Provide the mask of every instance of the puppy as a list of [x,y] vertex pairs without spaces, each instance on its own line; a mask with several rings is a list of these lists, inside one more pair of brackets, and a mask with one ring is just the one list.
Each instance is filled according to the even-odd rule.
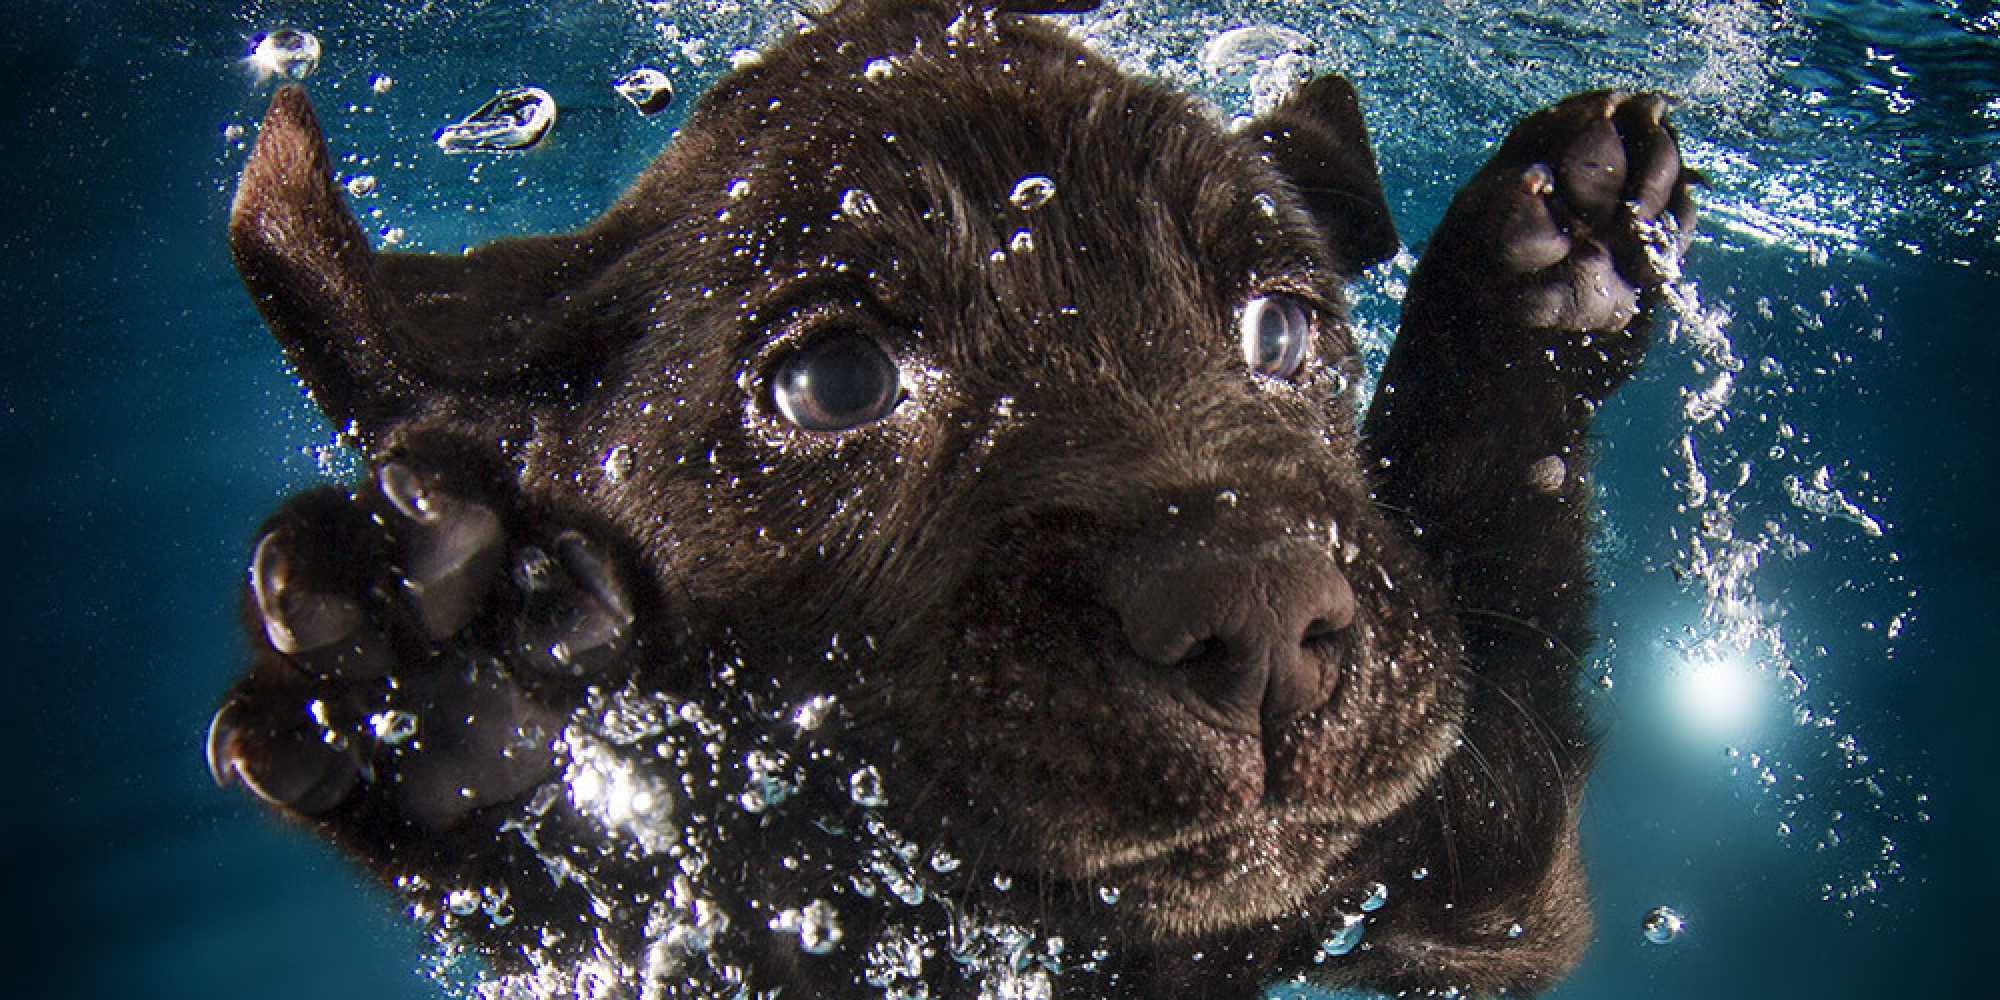
[[319,407],[369,461],[368,478],[294,497],[259,534],[244,609],[254,657],[212,726],[211,767],[366,862],[516,996],[1253,996],[1277,981],[1428,995],[1532,994],[1576,963],[1590,928],[1574,826],[1592,740],[1574,688],[1588,633],[1586,435],[1591,412],[1641,361],[1649,306],[1692,238],[1690,182],[1658,94],[1585,93],[1525,118],[1454,200],[1409,283],[1400,332],[1366,413],[1341,284],[1397,247],[1353,88],[1327,75],[1233,133],[1185,97],[1127,76],[1030,13],[1079,5],[849,0],[717,83],[624,197],[585,229],[442,257],[375,253],[343,205],[304,94],[279,90],[244,171],[229,229],[244,283]]

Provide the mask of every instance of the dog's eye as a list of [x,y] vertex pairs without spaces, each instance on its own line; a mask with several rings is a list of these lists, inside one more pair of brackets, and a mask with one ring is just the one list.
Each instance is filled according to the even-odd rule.
[[1307,357],[1314,326],[1310,307],[1291,295],[1276,293],[1251,299],[1242,309],[1239,319],[1242,355],[1251,369],[1259,374],[1287,380],[1297,374]]
[[886,417],[902,399],[901,373],[894,361],[876,341],[865,336],[849,333],[818,340],[785,357],[776,368],[771,399],[784,419],[804,430],[838,432]]

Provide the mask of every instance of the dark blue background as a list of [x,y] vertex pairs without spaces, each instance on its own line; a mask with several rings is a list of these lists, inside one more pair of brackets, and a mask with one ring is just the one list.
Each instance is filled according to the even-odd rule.
[[[2,819],[13,931],[4,936],[11,995],[80,998],[425,997],[437,990],[413,971],[422,943],[355,871],[207,779],[200,744],[216,698],[241,665],[232,613],[250,531],[281,496],[323,475],[307,450],[328,442],[235,282],[222,235],[230,179],[242,153],[221,127],[252,123],[266,95],[234,63],[250,30],[285,23],[310,25],[337,44],[312,87],[341,143],[342,103],[364,104],[370,58],[398,77],[378,119],[410,176],[435,179],[435,211],[464,213],[462,241],[574,224],[603,203],[666,137],[669,126],[620,113],[600,71],[643,49],[643,35],[599,4],[555,26],[501,7],[479,8],[448,33],[414,30],[353,4],[287,23],[276,7],[230,11],[194,3],[14,3],[0,45],[0,293],[11,322],[0,342],[0,537],[4,542],[11,802]],[[1855,337],[1832,375],[1770,402],[1832,453],[1874,474],[1869,511],[1892,526],[1882,543],[1860,545],[1779,506],[1745,516],[1787,518],[1826,539],[1812,557],[1771,563],[1757,581],[1758,597],[1785,607],[1803,659],[1883,772],[1909,779],[1895,795],[1926,794],[1929,817],[1861,816],[1855,826],[1895,838],[1903,875],[1850,917],[1817,890],[1854,863],[1774,833],[1770,801],[1708,763],[1669,761],[1647,720],[1648,638],[1700,606],[1664,569],[1688,520],[1669,476],[1686,352],[1666,351],[1604,418],[1603,488],[1622,547],[1607,556],[1607,628],[1620,687],[1607,701],[1613,733],[1584,825],[1602,920],[1598,945],[1563,997],[1949,996],[1976,993],[1997,876],[1994,799],[1996,534],[2000,263],[1991,217],[1969,226],[1940,216],[1898,219],[1866,251],[1808,264],[1786,247],[1723,238],[1698,247],[1695,276],[1735,310],[1738,353],[1800,361],[1817,355],[1798,331],[1749,319],[1758,294],[1805,299],[1816,289],[1866,287],[1869,300],[1821,309],[1828,326],[1881,324],[1881,341]],[[427,147],[442,112],[465,112],[532,65],[565,108],[551,149],[482,168],[483,184]],[[1898,135],[1823,133],[1831,156],[1848,140],[1935,154],[1911,183],[1940,184],[2000,160],[1994,134],[1941,117]],[[1407,236],[1419,237],[1441,208],[1442,182],[1475,164],[1479,150],[1384,149],[1385,173]],[[1871,5],[1827,6],[1802,49],[1850,86],[1859,45],[1838,21]],[[1643,945],[1637,915],[1667,900],[1689,912],[1691,933],[1671,949]],[[1908,609],[1913,621],[1895,644],[1857,626]],[[1790,754],[1809,783],[1834,772],[1805,741]],[[1939,102],[2000,96],[1991,63],[1985,76]],[[456,249],[450,224],[429,227],[431,249]],[[1964,28],[1973,64],[1993,40]]]

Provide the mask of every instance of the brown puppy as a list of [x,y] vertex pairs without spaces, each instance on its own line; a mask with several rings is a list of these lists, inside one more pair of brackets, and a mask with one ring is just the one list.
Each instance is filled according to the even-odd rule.
[[1432,993],[1531,993],[1567,971],[1589,936],[1573,823],[1590,743],[1573,687],[1588,614],[1583,442],[1590,412],[1640,361],[1649,295],[1676,267],[1693,228],[1688,183],[1658,95],[1582,94],[1526,119],[1454,202],[1411,282],[1398,343],[1359,427],[1359,368],[1341,310],[1341,281],[1396,248],[1352,88],[1325,76],[1235,134],[1177,94],[1131,79],[1032,16],[949,0],[851,0],[718,83],[625,197],[585,230],[440,258],[374,253],[342,204],[305,97],[280,91],[245,170],[230,229],[244,281],[318,403],[376,469],[351,491],[308,492],[273,515],[254,553],[249,612],[257,659],[216,716],[213,767],[360,856],[521,989],[561,995],[998,995],[1250,997],[1275,980]]

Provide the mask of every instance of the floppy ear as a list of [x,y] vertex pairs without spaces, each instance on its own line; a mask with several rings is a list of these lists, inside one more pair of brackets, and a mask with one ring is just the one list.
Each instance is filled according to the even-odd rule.
[[1383,196],[1376,165],[1356,93],[1348,80],[1330,73],[1313,80],[1272,111],[1250,122],[1247,132],[1273,164],[1291,180],[1312,216],[1324,228],[1345,272],[1352,275],[1395,254],[1399,240]]
[[575,307],[573,296],[615,256],[602,233],[502,241],[458,257],[375,253],[342,199],[318,123],[300,87],[278,89],[239,182],[229,224],[232,254],[247,289],[317,404],[336,426],[352,428],[367,444],[391,424],[442,394],[468,394],[533,377],[551,377],[544,361],[584,353],[571,324],[558,321]]

